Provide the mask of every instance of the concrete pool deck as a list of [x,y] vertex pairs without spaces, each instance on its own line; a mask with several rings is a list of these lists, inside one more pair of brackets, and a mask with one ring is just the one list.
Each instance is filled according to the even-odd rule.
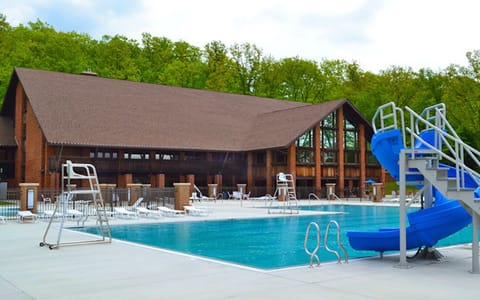
[[[408,264],[413,267],[407,269],[397,268],[399,255],[352,260],[347,264],[324,263],[319,267],[309,268],[307,255],[305,266],[271,271],[261,271],[170,252],[115,240],[110,244],[99,244],[62,247],[57,250],[38,247],[48,222],[22,223],[8,220],[7,224],[0,224],[0,299],[197,299],[305,299],[309,298],[336,299],[452,299],[457,298],[472,299],[480,297],[480,275],[470,273],[472,257],[471,244],[439,249],[446,259],[439,261],[414,260]],[[164,218],[160,219],[112,220],[111,224],[134,222],[164,222],[209,219],[260,217],[268,216],[265,209],[252,207],[251,203],[244,203],[242,208],[239,202],[225,201],[205,204],[212,207],[213,213],[207,217]],[[61,241],[77,240],[85,238],[84,234],[64,229]],[[52,230],[54,240],[58,231]],[[316,204],[325,202],[311,201]],[[70,226],[77,224],[69,221]]]

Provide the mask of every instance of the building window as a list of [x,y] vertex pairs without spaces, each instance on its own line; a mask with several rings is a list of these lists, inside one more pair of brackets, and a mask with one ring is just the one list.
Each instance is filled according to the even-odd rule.
[[134,152],[130,153],[129,152],[125,152],[124,155],[124,159],[129,160],[146,160],[150,159],[150,157],[149,153]]
[[313,164],[315,163],[314,158],[314,152],[313,150],[299,149],[297,147],[296,154],[296,158],[297,164],[306,164],[308,165]]
[[336,115],[336,111],[334,111],[325,118],[321,123],[321,127],[326,128],[337,128],[336,124],[337,120]]
[[344,159],[344,163],[349,164],[359,164],[359,133],[356,127],[346,118],[344,120],[344,148],[345,152]]
[[359,155],[358,151],[345,151],[345,153],[344,160],[345,164],[358,164],[359,162]]
[[297,139],[296,144],[296,160],[297,164],[308,164],[306,165],[314,164],[314,134],[313,130],[308,130],[301,136]]
[[258,152],[254,153],[254,164],[259,165],[265,165],[266,161],[266,156],[265,152]]
[[308,130],[310,131],[306,131],[303,135],[298,138],[296,142],[296,146],[302,148],[312,148],[314,147],[313,136],[313,130]]
[[322,158],[322,162],[325,164],[336,164],[337,162],[337,155],[336,151],[322,151],[321,154]]
[[275,165],[286,165],[287,163],[287,154],[288,150],[284,149],[286,150],[282,150],[274,151],[273,154],[273,160]]
[[332,150],[337,149],[337,135],[335,130],[325,129],[323,129],[322,131],[321,138],[322,136],[321,142],[322,140],[322,148],[325,149],[330,149]]
[[179,155],[176,153],[156,153],[155,155],[155,159],[158,160],[164,160],[168,161],[179,160]]
[[89,154],[90,159],[117,159],[118,157],[118,152],[114,151],[100,151],[90,150],[90,156]]
[[206,153],[202,152],[186,152],[185,155],[185,160],[206,160]]

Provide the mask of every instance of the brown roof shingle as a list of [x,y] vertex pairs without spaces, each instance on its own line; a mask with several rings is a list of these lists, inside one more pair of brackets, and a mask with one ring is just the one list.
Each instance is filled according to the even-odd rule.
[[81,75],[17,68],[15,72],[23,86],[26,94],[48,143],[85,146],[148,148],[223,151],[240,151],[281,147],[286,146],[333,110],[349,101],[341,100],[314,105],[296,102],[167,86],[133,82]]

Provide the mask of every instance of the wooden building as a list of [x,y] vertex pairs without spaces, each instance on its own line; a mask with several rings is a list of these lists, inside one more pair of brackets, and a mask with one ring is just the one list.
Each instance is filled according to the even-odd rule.
[[328,183],[335,183],[340,197],[348,190],[363,188],[365,180],[383,181],[381,168],[369,152],[369,141],[373,133],[371,126],[348,100],[337,100],[314,105],[305,103],[125,81],[97,77],[90,74],[72,74],[17,68],[13,72],[0,114],[0,180],[8,182],[11,188],[23,182],[34,182],[45,188],[59,188],[61,164],[68,160],[95,164],[101,182],[124,187],[130,183],[150,184],[154,187],[172,186],[173,182],[191,182],[203,187],[214,182],[225,189],[234,188],[238,184],[246,184],[248,189],[258,195],[273,192],[275,188],[275,175],[279,172],[294,174],[299,192],[306,194],[312,192],[320,194]]

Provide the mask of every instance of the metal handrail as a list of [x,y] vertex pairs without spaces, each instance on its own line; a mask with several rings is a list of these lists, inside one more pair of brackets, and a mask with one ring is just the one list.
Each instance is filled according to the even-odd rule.
[[[311,221],[307,227],[304,242],[304,249],[306,253],[310,256],[309,265],[311,268],[313,265],[313,259],[315,258],[318,267],[320,264],[320,260],[317,255],[316,253],[317,253],[320,247],[320,229],[317,223]],[[309,251],[307,246],[309,237],[310,230],[312,225],[315,227],[317,236],[317,242],[315,247],[313,251],[311,252]]]
[[[445,115],[444,108],[433,107],[430,111],[434,110],[436,114],[435,117],[427,115],[430,120],[434,120],[435,124],[418,114],[408,107],[404,107],[409,112],[411,121],[410,127],[405,130],[410,134],[412,155],[415,155],[414,146],[416,141],[420,142],[426,147],[434,152],[442,158],[454,164],[456,169],[457,190],[464,187],[465,182],[464,177],[465,171],[469,173],[478,185],[480,185],[480,173],[479,173],[465,164],[465,156],[469,157],[476,165],[480,167],[480,151],[463,142],[449,123]],[[427,129],[435,131],[435,141],[433,146],[420,137],[420,128],[419,124],[423,124]],[[448,152],[443,149],[444,148],[448,149]]]
[[[404,114],[402,109],[396,107],[395,102],[390,102],[385,104],[378,107],[372,119],[372,126],[375,133],[380,132],[386,131],[394,129],[398,129],[402,130],[402,134],[404,145],[406,141],[405,138],[405,133]],[[377,127],[377,122],[380,122],[379,127]],[[392,124],[387,125],[388,122],[391,122]]]
[[336,233],[337,239],[337,243],[340,249],[343,251],[345,263],[348,263],[348,255],[347,251],[343,245],[342,244],[340,238],[340,225],[334,220],[330,220],[330,221],[327,225],[325,234],[324,243],[325,249],[329,252],[335,254],[337,258],[337,263],[341,263],[341,259],[340,254],[336,251],[328,247],[328,238],[330,229],[330,225],[333,224],[337,227]]

